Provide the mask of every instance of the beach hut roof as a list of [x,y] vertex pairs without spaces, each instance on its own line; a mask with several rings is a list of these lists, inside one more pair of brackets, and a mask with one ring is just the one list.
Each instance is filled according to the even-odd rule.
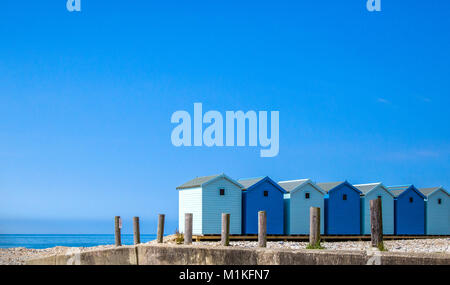
[[406,189],[402,189],[404,190],[390,190],[391,193],[396,197],[397,197],[403,193]]
[[450,194],[442,187],[431,187],[429,188],[420,188],[419,191],[426,196],[429,196],[435,192],[441,190],[445,193],[450,196]]
[[338,182],[331,182],[321,183],[317,183],[317,186],[324,190],[327,194],[328,193],[339,186],[343,184],[345,184],[347,185],[356,192],[360,194],[361,195],[363,194],[360,190],[349,183],[350,182],[345,181],[342,181]]
[[249,178],[239,179],[238,181],[242,186],[243,184],[243,189],[246,189],[252,186],[260,181],[264,179],[264,177],[258,177],[254,178]]
[[394,194],[389,191],[381,182],[379,182],[375,183],[359,184],[353,185],[364,194],[367,194],[378,187],[382,187],[383,188],[392,196],[394,196]]
[[365,194],[369,192],[377,187],[382,184],[379,182],[377,183],[359,184],[354,185],[355,187]]
[[416,188],[412,185],[402,185],[398,186],[390,186],[386,188],[395,196],[393,197],[398,197],[404,193],[407,189],[412,188],[414,192],[415,192],[420,196],[425,199],[425,196]]
[[216,175],[197,177],[181,185],[176,188],[178,190],[183,189],[187,189],[192,188],[201,187],[217,179],[222,178],[223,178],[229,181],[237,186],[243,189],[243,185],[242,185],[238,182],[224,174],[218,174]]
[[238,181],[242,186],[243,184],[243,190],[255,189],[252,187],[255,186],[260,183],[262,183],[265,181],[269,182],[271,184],[278,190],[283,193],[286,193],[285,189],[284,189],[279,185],[267,176],[265,177],[252,178],[244,179],[239,179]]
[[299,180],[281,181],[277,183],[288,192],[290,192],[295,189],[299,186],[305,183],[305,182],[309,180],[310,179],[297,179]]
[[398,197],[400,195],[412,185],[401,185],[399,186],[388,186],[387,189],[396,197]]
[[346,182],[345,181],[341,181],[339,182],[331,182],[321,183],[317,183],[318,186],[325,191],[328,192],[333,189],[342,184]]
[[286,191],[291,193],[296,191],[302,187],[304,185],[309,183],[310,184],[317,190],[321,193],[324,194],[325,194],[323,189],[322,189],[314,183],[309,179],[297,179],[299,180],[281,181],[278,184]]

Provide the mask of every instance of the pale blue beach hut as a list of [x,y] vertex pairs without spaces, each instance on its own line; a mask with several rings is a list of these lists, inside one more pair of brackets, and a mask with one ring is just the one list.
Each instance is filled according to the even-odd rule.
[[382,205],[382,218],[383,234],[388,235],[394,235],[394,195],[381,183],[371,183],[369,184],[359,184],[354,186],[362,192],[364,196],[361,196],[362,228],[362,234],[367,235],[371,234],[370,213],[370,201],[381,197]]
[[284,195],[285,207],[285,233],[289,235],[304,235],[309,234],[310,228],[310,207],[320,207],[320,221],[321,233],[324,234],[324,197],[325,193],[322,189],[309,179],[302,179],[300,180],[282,181],[278,183],[282,188],[288,192],[288,193]]
[[435,187],[431,188],[423,188],[418,190],[426,196],[426,217],[425,222],[427,235],[450,235],[450,195],[444,188],[440,187]]
[[193,213],[193,234],[198,235],[217,234],[221,234],[221,217],[222,213],[230,213],[230,234],[241,234],[242,188],[241,184],[224,174],[194,178],[176,188],[179,194],[179,226],[180,232],[184,232],[185,213]]

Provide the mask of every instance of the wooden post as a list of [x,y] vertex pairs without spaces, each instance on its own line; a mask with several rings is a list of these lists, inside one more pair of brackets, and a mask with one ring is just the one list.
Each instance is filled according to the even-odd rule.
[[193,219],[193,214],[191,213],[186,213],[185,216],[185,227],[184,240],[184,244],[188,245],[192,244],[192,237]]
[[135,245],[140,244],[140,230],[139,221],[139,217],[133,217],[133,227],[134,239],[134,243]]
[[221,244],[224,246],[229,246],[229,242],[230,226],[230,214],[226,213],[222,213],[222,221],[221,240]]
[[115,216],[115,245],[117,246],[121,246],[121,220],[120,216]]
[[316,207],[310,207],[310,233],[309,240],[310,246],[314,247],[318,245],[320,242],[320,208]]
[[258,246],[261,247],[266,247],[267,239],[267,221],[266,212],[264,211],[259,211],[258,214]]
[[383,237],[382,216],[382,207],[381,198],[376,198],[378,199],[371,200],[370,203],[370,210],[371,232],[371,237],[372,245],[373,247],[377,247],[379,248],[383,246]]
[[157,243],[163,243],[164,228],[164,224],[165,216],[164,214],[159,214],[158,220],[157,237]]

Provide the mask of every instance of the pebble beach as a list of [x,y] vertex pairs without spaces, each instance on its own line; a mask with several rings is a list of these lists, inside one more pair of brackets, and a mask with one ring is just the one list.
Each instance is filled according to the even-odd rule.
[[[401,240],[392,240],[384,241],[384,245],[388,252],[404,252],[427,253],[446,253],[450,254],[450,238],[444,238],[442,239],[423,239]],[[339,250],[362,251],[368,250],[372,248],[370,241],[343,241],[341,242],[321,242],[321,246],[328,250]],[[285,242],[281,241],[267,241],[267,248],[274,249],[290,249],[295,250],[307,248],[308,242],[299,242],[289,241]],[[258,246],[257,241],[231,241],[229,246],[236,247],[253,248]],[[219,246],[219,242],[194,242],[194,244],[203,245]]]
[[[74,252],[81,252],[102,249],[113,248],[115,245],[102,245],[94,247],[55,247],[44,249],[12,248],[4,249],[0,249],[0,265],[23,265],[29,259],[44,257],[54,255],[68,254]],[[390,252],[403,252],[426,253],[443,253],[450,254],[450,238],[437,238],[435,239],[397,240],[390,240],[384,241],[385,248]],[[371,249],[370,241],[344,241],[342,242],[322,242],[321,245],[327,250],[340,250],[363,251]],[[273,249],[283,249],[292,250],[305,249],[308,244],[307,242],[281,241],[269,241],[266,248]],[[234,247],[253,248],[257,247],[257,241],[231,241],[229,246]],[[220,242],[206,242],[194,242],[193,245],[220,246]],[[169,237],[164,237],[165,242],[174,243],[173,238]],[[152,241],[148,243],[153,243],[156,241]]]

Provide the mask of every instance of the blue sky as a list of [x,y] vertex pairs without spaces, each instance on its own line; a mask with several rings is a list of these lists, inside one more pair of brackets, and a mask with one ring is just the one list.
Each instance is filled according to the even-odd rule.
[[[177,224],[177,194],[175,187],[194,177],[224,172],[233,178],[267,176],[275,180],[310,178],[318,182],[346,180],[352,183],[383,182],[387,185],[413,183],[419,187],[441,185],[450,189],[450,135],[448,111],[450,104],[450,3],[446,1],[382,1],[382,13],[368,13],[364,0],[342,1],[105,1],[82,0],[82,13],[68,13],[65,1],[21,1],[5,0],[0,12],[0,233],[113,233],[113,215],[122,215],[126,232],[130,232],[131,216],[141,216],[143,233],[154,233],[157,213],[167,213],[167,233],[173,233]],[[171,114],[179,109],[193,113],[193,102],[202,102],[205,110],[278,110],[280,114],[280,153],[275,158],[260,158],[258,148],[212,148],[202,147],[176,148],[171,144],[170,135],[174,125],[170,123]]]

